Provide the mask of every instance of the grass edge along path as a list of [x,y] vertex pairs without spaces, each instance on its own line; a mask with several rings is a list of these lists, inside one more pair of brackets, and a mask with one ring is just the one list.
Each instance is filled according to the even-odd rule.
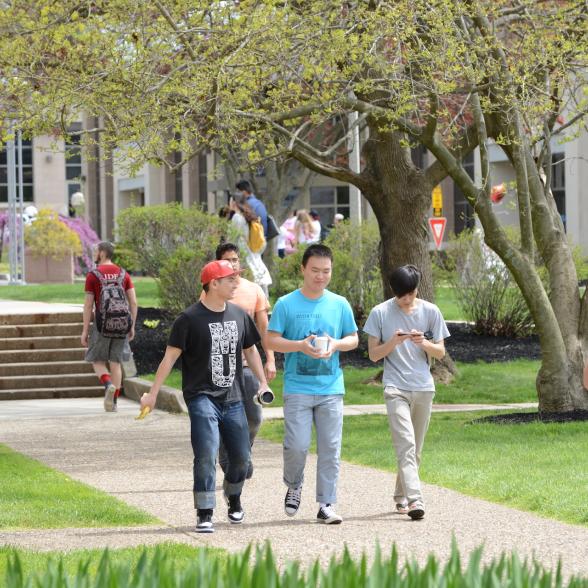
[[102,491],[77,481],[58,471],[51,468],[0,443],[0,529],[5,531],[35,529],[131,526],[155,524],[159,522],[156,518]]
[[[76,304],[83,304],[85,296],[84,289],[84,282],[83,278],[71,284],[38,284],[16,285],[0,285],[0,299],[9,300],[53,303]],[[152,278],[133,275],[132,280],[135,288],[139,307],[160,307],[158,286],[156,281]]]
[[[437,384],[437,391],[434,402],[438,404],[461,404],[465,403],[480,404],[504,404],[537,401],[535,386],[535,379],[541,363],[537,360],[526,360],[520,359],[508,362],[494,363],[479,362],[475,363],[458,363],[459,374],[450,385]],[[379,372],[382,367],[376,366],[372,368],[358,368],[348,367],[344,368],[345,385],[346,389],[345,404],[384,404],[382,384],[365,384],[364,382]],[[282,384],[284,375],[280,372],[270,386],[276,394],[275,406],[283,406]],[[181,391],[181,371],[175,369],[166,380],[165,384]],[[139,376],[154,382],[155,373]]]
[[142,586],[143,588],[165,586],[187,587],[196,586],[238,586],[242,588],[264,588],[272,586],[304,587],[327,586],[353,586],[360,588],[371,586],[395,586],[400,588],[418,586],[510,586],[588,588],[588,578],[572,577],[566,580],[560,565],[554,570],[544,568],[540,562],[521,560],[516,553],[504,554],[488,563],[482,563],[483,550],[479,547],[470,554],[467,566],[463,564],[458,548],[454,541],[449,559],[444,564],[431,555],[423,565],[412,559],[401,562],[396,545],[392,546],[390,552],[384,553],[377,545],[374,560],[368,563],[367,556],[353,559],[346,548],[341,557],[332,559],[327,566],[321,567],[318,562],[305,569],[294,561],[281,570],[278,566],[268,543],[255,549],[250,546],[240,553],[223,556],[204,549],[198,550],[192,562],[177,561],[174,545],[141,552],[136,549],[121,561],[119,553],[107,551],[100,555],[96,570],[92,561],[79,560],[75,572],[71,573],[71,563],[60,564],[60,560],[47,560],[46,568],[32,576],[21,563],[19,553],[8,555],[5,575],[6,585],[12,588],[21,588],[32,585],[59,587],[91,585],[96,588]]
[[[588,429],[585,422],[514,424],[472,423],[475,419],[489,416],[490,412],[471,412],[467,413],[438,413],[432,415],[430,428],[425,441],[421,466],[421,479],[425,482],[452,489],[458,492],[544,517],[588,527]],[[396,471],[396,462],[386,416],[382,415],[345,416],[341,457],[348,462],[386,471]],[[283,440],[283,421],[264,421],[259,434],[263,438],[280,444]],[[314,437],[311,451],[316,452]]]

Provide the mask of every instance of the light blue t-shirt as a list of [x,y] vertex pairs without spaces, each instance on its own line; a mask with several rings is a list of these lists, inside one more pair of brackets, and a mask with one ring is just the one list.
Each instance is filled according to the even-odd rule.
[[[301,340],[312,334],[319,336],[328,335],[335,339],[356,333],[357,329],[352,310],[346,299],[327,290],[319,299],[309,299],[302,294],[299,289],[280,298],[275,304],[267,330],[279,333],[287,340]],[[300,352],[285,353],[284,394],[310,394],[314,395],[345,394],[343,373],[339,365],[339,352],[335,352],[329,359],[314,359]]]

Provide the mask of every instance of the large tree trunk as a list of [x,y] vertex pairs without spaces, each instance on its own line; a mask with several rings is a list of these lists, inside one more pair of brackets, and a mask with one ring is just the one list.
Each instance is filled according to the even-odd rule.
[[[389,284],[389,276],[394,268],[411,263],[419,268],[422,274],[419,290],[419,297],[434,303],[434,294],[431,259],[429,249],[427,218],[431,202],[432,185],[424,172],[413,164],[409,148],[402,145],[402,135],[398,133],[382,132],[375,127],[370,129],[370,136],[363,148],[366,166],[365,172],[369,179],[363,193],[374,210],[379,225],[381,241],[380,262],[385,298],[394,296]],[[457,370],[450,356],[446,355],[442,361],[435,362],[433,372],[436,380],[446,383],[452,379]]]
[[[309,168],[319,173],[355,184],[359,188],[374,210],[379,227],[381,240],[380,265],[385,297],[393,296],[388,280],[392,270],[400,265],[413,264],[423,273],[418,296],[434,303],[434,295],[431,260],[428,247],[427,216],[430,207],[432,186],[425,173],[412,163],[410,149],[402,145],[404,136],[400,133],[380,132],[378,122],[370,126],[369,138],[363,145],[362,154],[365,164],[361,174],[355,175],[347,170],[330,166],[299,151],[293,151],[293,155]],[[449,382],[457,370],[450,356],[446,355],[444,360],[435,363],[433,373],[438,381]]]
[[363,148],[366,164],[365,171],[369,178],[369,182],[363,193],[373,208],[380,228],[381,244],[381,270],[385,294],[388,299],[393,295],[389,285],[389,277],[392,270],[400,265],[413,264],[422,271],[422,279],[419,289],[420,296],[429,301],[434,301],[432,277],[432,268],[428,245],[427,216],[430,207],[432,187],[422,170],[416,168],[412,162],[409,149],[401,145],[402,136],[398,133],[381,132],[376,128],[370,128],[370,136]]

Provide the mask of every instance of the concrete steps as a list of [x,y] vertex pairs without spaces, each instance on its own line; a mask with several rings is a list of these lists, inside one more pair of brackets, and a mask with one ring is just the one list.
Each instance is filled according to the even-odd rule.
[[0,364],[5,363],[34,362],[67,361],[76,361],[83,360],[85,356],[85,350],[81,346],[74,348],[50,349],[24,350],[6,350],[0,351]]
[[77,374],[73,374],[39,375],[30,375],[16,376],[0,377],[0,390],[5,389],[36,389],[52,387],[57,389],[61,387],[65,388],[94,386],[99,383],[94,373]]
[[6,313],[0,315],[0,325],[15,325],[19,326],[28,325],[41,325],[61,323],[77,323],[82,324],[82,311],[72,311],[70,312],[62,312],[16,313],[12,314]]
[[7,376],[29,376],[46,375],[67,374],[76,373],[74,374],[94,373],[91,364],[82,360],[78,361],[71,361],[37,362],[11,363],[0,363],[0,377]]
[[42,337],[33,337],[11,338],[0,339],[0,350],[29,350],[50,349],[73,348],[77,346],[81,346],[80,337],[76,336],[68,336],[64,337],[60,336],[44,336]]
[[80,387],[63,388],[59,387],[21,390],[23,389],[14,389],[0,390],[0,400],[25,400],[36,399],[59,398],[104,397],[104,388],[100,386]]
[[82,330],[82,323],[77,323],[61,323],[51,324],[29,325],[0,325],[0,339],[9,338],[15,338],[26,337],[24,338],[50,336],[54,337],[59,336],[75,336],[80,337]]
[[55,398],[100,397],[104,395],[104,389],[99,383],[90,364],[84,361],[85,349],[81,346],[80,337],[82,329],[82,311],[63,312],[52,312],[0,314],[0,400],[40,399]]

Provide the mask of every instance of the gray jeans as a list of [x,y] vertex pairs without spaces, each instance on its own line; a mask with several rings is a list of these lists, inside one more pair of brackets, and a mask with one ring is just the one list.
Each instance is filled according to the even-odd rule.
[[391,386],[386,386],[384,393],[390,429],[397,458],[398,470],[394,498],[395,502],[400,504],[417,500],[422,500],[422,495],[419,474],[419,468],[424,440],[429,424],[434,392],[410,391],[401,390]]
[[336,491],[339,472],[341,442],[343,419],[343,395],[284,394],[284,415],[285,431],[283,452],[284,458],[284,483],[290,488],[297,488],[303,484],[306,459],[311,441],[312,424],[314,423],[316,432],[318,456],[316,486],[316,501],[322,503],[336,504]]
[[[262,407],[254,402],[253,399],[259,388],[259,382],[251,370],[248,366],[243,366],[243,372],[244,388],[242,391],[242,400],[248,424],[250,447],[252,446],[263,420],[263,416]],[[227,452],[221,439],[219,451],[219,463],[224,473],[228,472],[228,459]],[[252,470],[251,459],[250,459],[247,478],[251,477]]]

